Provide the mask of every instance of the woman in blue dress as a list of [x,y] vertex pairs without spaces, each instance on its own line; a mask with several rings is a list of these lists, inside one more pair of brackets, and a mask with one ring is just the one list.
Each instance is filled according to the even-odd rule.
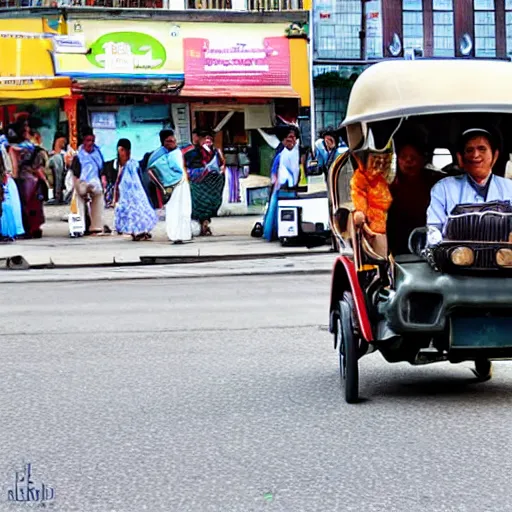
[[116,181],[114,190],[115,218],[115,227],[117,232],[121,234],[130,234],[133,241],[149,240],[151,237],[150,231],[157,225],[158,218],[150,203],[140,180],[138,162],[131,158],[131,142],[127,139],[120,139],[118,143],[118,151],[119,173]]
[[[282,149],[275,156],[272,164],[271,173],[271,190],[270,197],[265,214],[263,222],[263,237],[268,241],[272,241],[277,240],[278,236],[277,230],[278,218],[278,195],[284,196],[288,194],[287,192],[280,191],[282,187],[292,188],[297,186],[300,178],[300,155],[298,138],[300,133],[295,126],[289,126],[280,130],[280,138],[282,142]],[[292,197],[293,192],[289,192]]]
[[0,231],[1,237],[5,240],[13,240],[20,236],[24,235],[25,232],[23,227],[21,203],[17,186],[12,176],[12,163],[8,151],[9,144],[6,137],[2,134],[0,137],[1,165],[3,166],[4,175],[2,184],[3,192],[2,213],[0,219]]

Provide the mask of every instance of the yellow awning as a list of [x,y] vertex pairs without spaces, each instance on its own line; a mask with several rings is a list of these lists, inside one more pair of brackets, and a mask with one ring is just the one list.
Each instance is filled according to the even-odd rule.
[[71,95],[71,80],[67,77],[55,77],[52,54],[53,46],[51,37],[47,34],[37,33],[15,32],[0,31],[0,100],[24,100],[60,98]]
[[71,95],[71,80],[66,77],[51,77],[43,79],[39,78],[29,78],[25,77],[20,79],[14,78],[10,79],[0,78],[0,100],[23,100],[46,99],[62,98]]

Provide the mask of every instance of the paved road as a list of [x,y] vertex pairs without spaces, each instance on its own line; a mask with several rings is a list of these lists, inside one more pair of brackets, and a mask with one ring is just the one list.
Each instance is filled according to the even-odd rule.
[[364,404],[346,406],[340,393],[336,359],[326,327],[329,276],[255,276],[122,282],[3,284],[0,301],[4,319],[0,345],[0,511],[25,510],[27,505],[6,502],[16,471],[30,461],[33,481],[54,487],[56,495],[52,510],[96,512],[169,511],[203,512],[298,511],[477,512],[512,510],[511,475],[512,365],[499,363],[494,381],[473,385],[467,365],[412,368],[404,364],[388,365],[375,353],[361,362]]

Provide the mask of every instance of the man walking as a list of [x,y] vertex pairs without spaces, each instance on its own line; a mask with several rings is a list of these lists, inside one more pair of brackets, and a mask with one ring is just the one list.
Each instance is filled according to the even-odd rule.
[[[95,136],[91,128],[87,127],[83,132],[82,137],[82,144],[72,163],[72,169],[74,177],[75,189],[75,194],[78,205],[78,210],[83,219],[86,219],[86,234],[95,235],[99,234],[103,232],[103,220],[104,202],[103,191],[101,181],[101,175],[104,165],[104,160],[100,150],[95,143]],[[89,201],[90,207],[86,208]]]

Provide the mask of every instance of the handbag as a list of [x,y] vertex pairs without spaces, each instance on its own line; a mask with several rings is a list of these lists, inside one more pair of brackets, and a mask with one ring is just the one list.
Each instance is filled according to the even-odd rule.
[[174,190],[179,183],[172,186],[164,187],[163,191],[163,195],[162,202],[163,200],[163,205],[166,205],[169,201],[171,197]]

